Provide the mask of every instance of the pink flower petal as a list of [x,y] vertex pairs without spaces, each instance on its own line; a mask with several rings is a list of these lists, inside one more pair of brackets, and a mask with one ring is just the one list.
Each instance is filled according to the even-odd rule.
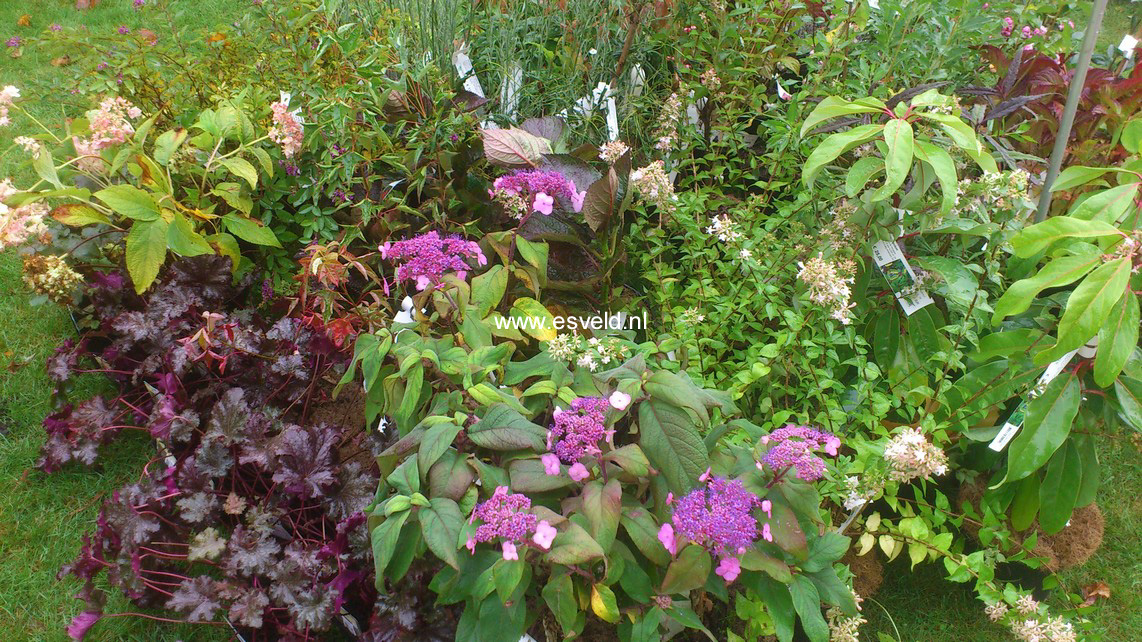
[[560,474],[560,462],[557,456],[552,453],[548,453],[541,456],[541,460],[544,466],[545,473],[552,476]]
[[553,212],[554,198],[542,192],[538,192],[535,196],[533,204],[533,209],[538,212],[548,216]]
[[569,475],[573,481],[578,482],[583,480],[590,476],[590,474],[586,467],[581,463],[574,463],[569,469]]
[[741,570],[739,559],[730,557],[721,559],[715,573],[724,578],[727,583],[733,582],[739,575]]
[[631,396],[620,391],[616,390],[609,396],[609,402],[612,407],[618,410],[625,410],[631,402]]
[[658,539],[663,545],[668,552],[672,555],[677,555],[677,544],[673,528],[671,524],[668,522],[662,525],[658,533]]
[[766,541],[773,542],[774,540],[769,523],[765,523],[763,526],[762,536]]
[[512,541],[504,541],[502,544],[502,549],[503,559],[508,560],[519,560],[516,546]]
[[557,533],[556,529],[545,520],[538,522],[535,533],[533,537],[533,541],[544,550],[549,550]]
[[767,499],[761,501],[761,508],[769,518],[772,518],[772,502]]

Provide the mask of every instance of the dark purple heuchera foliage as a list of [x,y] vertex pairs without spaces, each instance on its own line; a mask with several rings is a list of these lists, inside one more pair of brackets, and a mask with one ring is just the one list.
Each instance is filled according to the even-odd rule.
[[43,422],[48,435],[38,467],[50,472],[70,463],[95,464],[101,445],[120,434],[147,433],[160,447],[137,481],[118,490],[102,507],[95,531],[85,538],[79,557],[60,572],[84,581],[78,596],[86,605],[67,631],[75,640],[98,628],[106,597],[95,581],[100,574],[139,606],[170,609],[172,617],[194,622],[226,620],[249,640],[316,640],[350,629],[381,640],[433,635],[448,611],[431,614],[431,602],[377,596],[364,513],[377,487],[377,472],[360,427],[307,422],[306,409],[322,398],[323,380],[344,358],[327,339],[291,317],[272,322],[239,307],[249,293],[248,283],[233,284],[228,258],[198,257],[176,262],[146,296],[138,297],[118,273],[98,275],[90,295],[91,330],[78,341],[62,345],[47,367],[62,392],[71,378],[85,372],[104,372],[118,387],[118,394],[65,405]]

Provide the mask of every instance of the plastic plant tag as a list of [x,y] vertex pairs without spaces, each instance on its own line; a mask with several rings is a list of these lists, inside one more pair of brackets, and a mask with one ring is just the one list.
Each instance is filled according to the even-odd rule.
[[504,114],[514,119],[517,111],[522,87],[523,74],[521,66],[517,63],[513,63],[501,87],[501,103]]
[[462,47],[453,54],[453,64],[459,76],[463,81],[463,89],[482,98],[487,98],[478,77],[474,73],[472,63],[470,58],[467,54],[463,47]]
[[916,311],[932,303],[933,299],[926,291],[917,289],[917,279],[915,273],[905,258],[896,242],[888,241],[881,241],[874,244],[872,248],[872,253],[875,263],[888,282],[902,308],[906,315],[911,315]]
[[[1027,400],[1023,399],[1009,417],[999,432],[989,444],[989,448],[994,451],[999,452],[1003,450],[1013,438],[1021,427],[1025,418]],[[1041,389],[1060,374],[1064,368],[1081,348],[1072,351],[1047,365],[1044,372],[1037,381],[1034,389]]]

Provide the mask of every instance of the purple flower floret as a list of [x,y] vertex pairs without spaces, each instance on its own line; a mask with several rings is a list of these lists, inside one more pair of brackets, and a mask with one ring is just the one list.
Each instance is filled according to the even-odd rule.
[[575,212],[581,211],[586,192],[579,192],[572,181],[559,172],[551,170],[518,170],[511,174],[499,177],[494,181],[490,196],[501,201],[513,216],[520,218],[532,211],[548,215],[552,213],[556,198],[563,198],[570,202]]
[[834,435],[799,425],[789,424],[760,439],[762,444],[773,444],[757,465],[759,469],[763,469],[762,462],[776,472],[791,468],[795,469],[797,476],[804,481],[810,482],[821,478],[825,472],[825,461],[815,454],[821,449],[831,456],[837,455],[841,440]]
[[761,506],[761,500],[745,488],[740,480],[728,480],[716,477],[709,480],[706,485],[697,487],[676,502],[672,518],[673,527],[675,532],[719,557],[735,557],[745,553],[759,537],[758,524],[752,513],[754,508]]
[[487,260],[477,243],[454,236],[442,238],[435,230],[413,238],[393,243],[386,242],[380,249],[381,257],[388,260],[406,260],[397,269],[397,280],[414,280],[418,290],[423,290],[432,285],[438,285],[446,272],[455,271],[458,278],[464,279],[469,268],[467,260],[474,257],[479,265],[487,265]]

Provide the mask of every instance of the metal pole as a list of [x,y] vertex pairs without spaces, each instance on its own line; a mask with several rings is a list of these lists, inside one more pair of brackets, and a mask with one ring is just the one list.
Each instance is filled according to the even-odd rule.
[[1107,4],[1107,0],[1094,0],[1094,6],[1085,32],[1074,75],[1070,83],[1067,100],[1051,157],[1048,172],[1043,185],[1035,218],[1036,223],[1045,220],[1051,201],[1051,187],[1059,174],[1087,73]]

